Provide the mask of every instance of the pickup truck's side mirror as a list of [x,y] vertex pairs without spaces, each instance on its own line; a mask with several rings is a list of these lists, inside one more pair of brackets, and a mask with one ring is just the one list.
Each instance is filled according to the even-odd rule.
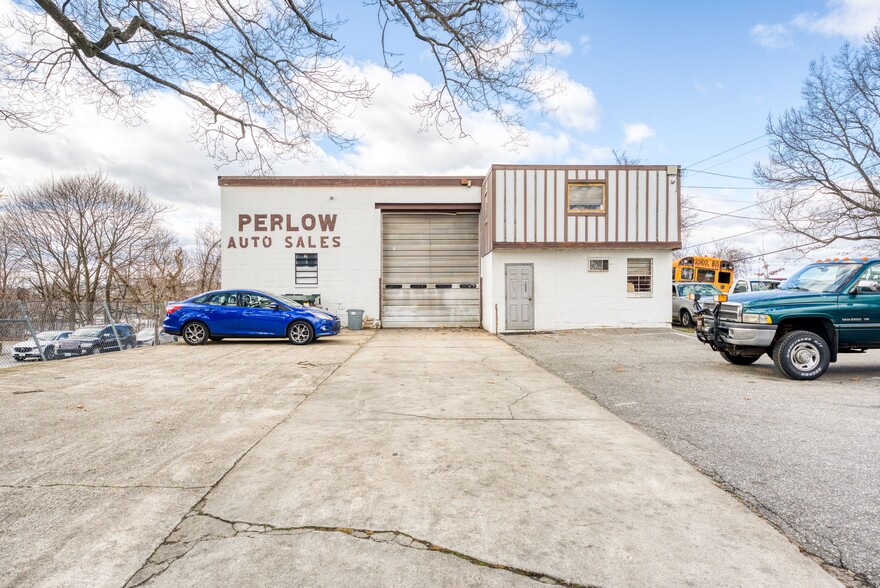
[[693,292],[689,294],[688,295],[688,299],[691,300],[696,301],[700,300],[701,297],[699,293]]
[[869,279],[863,279],[858,281],[856,285],[848,292],[853,295],[860,293],[875,293],[880,292],[880,285],[877,281]]

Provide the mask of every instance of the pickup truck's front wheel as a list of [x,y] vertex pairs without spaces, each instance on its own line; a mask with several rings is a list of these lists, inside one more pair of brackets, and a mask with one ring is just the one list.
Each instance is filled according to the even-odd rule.
[[778,370],[791,379],[800,380],[811,380],[819,378],[828,369],[830,362],[830,350],[826,341],[814,332],[799,330],[786,334],[782,339],[778,341],[773,350],[773,360]]

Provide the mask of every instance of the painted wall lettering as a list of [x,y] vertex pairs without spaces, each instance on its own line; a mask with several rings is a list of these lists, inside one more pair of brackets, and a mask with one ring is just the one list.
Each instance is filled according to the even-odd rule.
[[[334,233],[336,229],[337,214],[317,214],[307,213],[303,215],[271,213],[238,214],[238,233],[296,233],[307,232]],[[273,240],[271,236],[263,236],[241,235],[229,238],[226,244],[226,249],[269,248],[275,243],[282,243],[285,249],[328,249],[341,247],[341,237],[324,234],[313,234],[300,236],[287,234],[282,240]]]

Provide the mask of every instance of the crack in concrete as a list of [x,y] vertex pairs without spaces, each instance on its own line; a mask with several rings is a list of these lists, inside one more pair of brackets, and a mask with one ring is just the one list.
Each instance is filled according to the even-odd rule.
[[516,420],[516,418],[513,414],[512,407],[516,404],[530,395],[533,391],[527,391],[517,382],[507,377],[507,375],[492,367],[486,364],[486,361],[494,356],[491,355],[484,355],[479,361],[478,363],[497,377],[505,381],[506,383],[519,390],[522,395],[513,402],[508,404],[507,409],[511,420]]
[[318,391],[325,382],[343,365],[361,350],[372,337],[356,343],[357,347],[353,352],[344,358],[318,382],[308,394],[304,394],[301,398],[281,420],[271,427],[240,455],[233,462],[230,466],[207,490],[188,512],[181,518],[177,525],[154,550],[141,567],[122,585],[127,588],[141,585],[158,573],[161,573],[168,565],[157,571],[158,567],[151,561],[167,542],[177,528],[189,517],[200,510],[204,505],[208,496],[229,474],[250,452],[277,428],[291,419],[299,407]]
[[119,489],[123,490],[132,489],[162,489],[185,490],[194,490],[207,489],[212,487],[207,485],[199,486],[184,486],[162,485],[143,485],[139,484],[129,485],[113,485],[95,484],[73,483],[52,483],[48,484],[24,484],[20,485],[0,484],[0,488],[7,489],[28,489],[51,488],[67,487],[97,489]]
[[540,583],[571,588],[599,588],[595,585],[577,583],[555,576],[519,567],[491,562],[434,543],[397,530],[381,530],[309,525],[281,527],[268,524],[229,520],[197,509],[183,519],[138,573],[130,579],[124,588],[137,588],[163,573],[173,564],[186,556],[199,544],[206,541],[216,541],[241,535],[252,537],[259,535],[296,535],[308,533],[341,533],[356,539],[388,544],[404,548],[435,552],[455,557],[474,565],[519,575]]
[[[557,417],[547,418],[533,417],[529,418],[501,417],[437,417],[425,415],[387,411],[368,411],[377,414],[383,414],[429,420],[438,421],[470,421],[483,422],[510,421],[514,420],[519,421],[561,422],[585,422],[595,419],[575,418],[561,418]],[[352,419],[350,420],[341,420],[338,422],[358,422],[363,419]],[[373,422],[381,419],[367,419]],[[394,419],[385,419],[392,421]]]
[[512,403],[508,404],[507,409],[511,417],[511,419],[515,419],[512,409],[516,404],[528,397],[531,393],[532,392],[526,392],[524,395],[517,399]]

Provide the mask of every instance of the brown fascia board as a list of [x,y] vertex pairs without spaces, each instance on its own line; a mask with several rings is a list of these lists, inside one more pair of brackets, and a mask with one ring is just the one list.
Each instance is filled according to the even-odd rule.
[[490,169],[495,170],[546,170],[550,171],[555,170],[653,170],[666,170],[670,167],[676,167],[681,169],[681,166],[675,165],[621,165],[617,164],[601,165],[594,164],[582,165],[570,164],[564,165],[542,164],[525,164],[521,165],[513,164],[493,164]]
[[683,246],[680,241],[672,242],[642,241],[636,242],[626,241],[624,242],[494,242],[493,245],[495,250],[556,249],[651,249],[674,250],[679,249]]
[[473,176],[218,176],[218,185],[222,187],[326,187],[330,188],[341,187],[458,187],[481,186],[484,178]]

